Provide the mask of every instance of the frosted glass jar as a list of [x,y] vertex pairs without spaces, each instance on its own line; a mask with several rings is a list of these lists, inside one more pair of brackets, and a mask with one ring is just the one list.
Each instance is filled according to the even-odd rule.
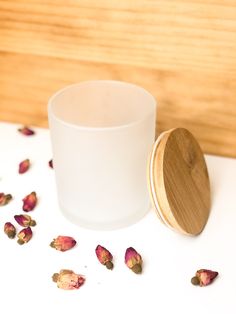
[[114,229],[132,224],[144,216],[149,209],[150,205],[146,176],[147,159],[155,138],[156,103],[154,97],[141,87],[125,82],[100,80],[84,82],[69,86],[61,90],[50,98],[48,107],[49,121],[53,153],[53,157],[59,205],[65,216],[75,223],[84,227],[96,229]]

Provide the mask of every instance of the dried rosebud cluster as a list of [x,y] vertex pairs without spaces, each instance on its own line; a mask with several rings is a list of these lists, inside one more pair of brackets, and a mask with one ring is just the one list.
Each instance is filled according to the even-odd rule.
[[85,277],[82,275],[77,274],[75,273],[71,270],[67,270],[63,269],[58,273],[54,273],[52,277],[52,280],[56,283],[58,288],[66,290],[73,290],[78,289],[83,285],[85,281]]
[[[30,215],[25,214],[21,214],[19,215],[15,215],[14,218],[17,223],[25,229],[20,230],[17,235],[19,244],[24,244],[30,241],[33,235],[31,227],[35,226],[36,224],[35,220],[32,219]],[[29,211],[33,209],[36,205],[37,201],[36,193],[32,191],[32,193],[26,196],[23,200],[23,208],[25,211]],[[12,239],[15,237],[16,233],[16,229],[14,225],[10,222],[6,222],[4,226],[4,231],[7,236]],[[0,193],[0,200],[2,197],[2,203],[4,203],[4,205],[12,198],[10,194],[6,195],[4,193]]]
[[59,236],[53,240],[50,244],[51,247],[63,252],[68,250],[72,248],[76,245],[76,242],[74,238],[67,236]]
[[127,249],[125,255],[125,263],[127,266],[127,267],[131,269],[134,273],[139,274],[142,272],[142,258],[140,254],[138,253],[137,252],[134,248],[130,247],[128,248]]
[[[32,237],[33,233],[32,232],[31,226],[35,226],[36,224],[35,220],[34,220],[28,215],[15,215],[14,217],[17,223],[25,228],[18,232],[20,233],[17,234],[18,240],[18,244],[24,244],[30,241]],[[7,236],[12,239],[14,238],[16,234],[16,230],[15,226],[11,223],[10,222],[6,222],[4,226],[4,231]]]
[[20,173],[18,174],[22,174],[26,172],[27,172],[30,167],[30,160],[28,159],[23,160],[21,163],[20,161],[18,172]]
[[0,193],[0,206],[3,206],[8,204],[12,198],[12,195],[10,194]]
[[197,271],[195,275],[191,280],[191,282],[193,285],[206,286],[212,283],[214,279],[218,276],[218,272],[205,269],[201,269]]
[[26,228],[22,229],[17,235],[18,239],[17,243],[21,245],[26,243],[30,241],[32,237],[33,233],[32,232],[31,226],[35,226],[36,224],[35,220],[32,219],[31,216],[25,214],[23,215],[15,215],[14,218],[19,225],[24,227]]
[[95,250],[96,255],[100,263],[104,265],[109,269],[113,269],[113,262],[112,264],[113,257],[111,253],[104,247],[100,245],[98,245]]
[[4,226],[4,231],[7,236],[11,239],[15,238],[16,233],[16,229],[14,225],[12,223],[8,222],[6,222]]
[[25,197],[22,201],[23,201],[23,210],[26,212],[32,211],[35,207],[37,203],[37,197],[36,192],[31,192],[30,194]]
[[26,126],[22,126],[24,127],[18,129],[18,131],[22,134],[26,136],[30,136],[35,134],[35,131]]

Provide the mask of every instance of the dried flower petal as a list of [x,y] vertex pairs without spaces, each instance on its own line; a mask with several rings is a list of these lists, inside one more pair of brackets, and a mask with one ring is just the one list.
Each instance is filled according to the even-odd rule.
[[52,279],[53,281],[57,283],[57,287],[61,289],[68,290],[73,290],[78,289],[83,285],[85,281],[85,277],[81,275],[77,274],[76,274],[71,270],[62,270],[58,273],[53,274]]
[[32,231],[30,227],[28,227],[23,229],[17,234],[18,240],[17,242],[19,242],[17,243],[21,245],[26,243],[29,242],[32,237]]
[[48,163],[49,167],[52,168],[53,168],[53,160],[51,159]]
[[15,215],[14,218],[18,224],[24,227],[33,226],[37,225],[36,224],[35,220],[32,219],[31,216],[25,214],[23,215]]
[[142,272],[142,258],[140,254],[138,253],[137,252],[134,248],[130,247],[128,248],[127,249],[125,255],[125,263],[127,266],[127,267],[131,269],[134,273],[139,274]]
[[37,203],[37,197],[35,192],[31,192],[30,194],[26,196],[23,200],[23,210],[26,212],[32,211],[35,207]]
[[12,198],[12,195],[10,194],[0,193],[0,206],[3,206],[9,203],[9,202]]
[[74,238],[67,236],[59,236],[53,240],[50,244],[51,247],[63,252],[68,250],[72,248],[76,245],[76,242]]
[[35,131],[34,131],[28,127],[26,126],[24,126],[21,128],[17,130],[22,134],[26,136],[30,136],[35,134]]
[[4,226],[4,231],[7,236],[11,239],[13,239],[14,238],[16,234],[16,230],[15,226],[11,223],[10,222],[6,222]]
[[27,172],[30,166],[30,160],[28,159],[26,159],[20,163],[19,166],[19,171],[18,169],[19,174],[23,174],[23,173]]
[[98,245],[95,250],[96,255],[100,263],[104,265],[109,269],[113,269],[113,265],[114,266],[112,262],[113,257],[111,253],[104,247],[100,245]]
[[194,276],[191,280],[191,283],[194,285],[206,286],[212,283],[214,279],[218,276],[218,272],[205,269],[201,269],[196,272],[195,277]]

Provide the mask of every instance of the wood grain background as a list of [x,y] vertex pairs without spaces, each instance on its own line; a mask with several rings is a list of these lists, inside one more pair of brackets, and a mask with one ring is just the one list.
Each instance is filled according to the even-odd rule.
[[129,81],[141,85],[156,96],[158,103],[157,133],[177,126],[186,127],[196,136],[205,152],[236,157],[236,2],[232,0],[184,0],[99,0],[24,0],[0,1],[0,121],[11,121],[24,124],[47,126],[47,100],[55,91],[68,84],[91,79],[112,79]]

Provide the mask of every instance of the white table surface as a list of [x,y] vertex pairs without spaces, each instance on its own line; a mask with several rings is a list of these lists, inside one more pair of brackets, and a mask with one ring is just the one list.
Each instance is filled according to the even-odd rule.
[[[0,208],[0,246],[1,250],[0,269],[0,313],[104,313],[218,313],[236,313],[236,159],[206,156],[212,188],[212,207],[210,217],[202,234],[196,237],[187,237],[174,232],[163,225],[152,210],[139,222],[129,227],[113,231],[91,231],[72,224],[65,219],[58,208],[55,185],[54,170],[48,167],[48,162],[52,157],[48,130],[35,128],[37,135],[30,137],[23,136],[16,131],[20,125],[0,123],[0,192],[11,193],[14,198],[8,205]],[[15,240],[9,240],[3,231],[4,222],[9,221],[14,222],[14,214],[22,214],[22,198],[34,190],[39,196],[38,206],[30,214],[37,222],[32,240],[23,246],[18,245]],[[52,274],[63,269],[71,269],[86,276],[86,283],[79,290],[71,291],[60,290],[51,279]],[[143,256],[144,266],[142,275],[135,275],[124,265],[124,252],[128,246],[132,246]],[[202,288],[191,285],[190,280],[196,270],[202,268],[206,268],[218,271],[219,275],[213,284]],[[72,235],[77,241],[77,246],[71,250],[63,253],[52,249],[48,244],[58,235]],[[94,251],[98,243],[111,250],[114,257],[114,270],[109,271],[97,261]],[[26,158],[30,158],[33,167],[23,175],[18,174],[18,163]]]

